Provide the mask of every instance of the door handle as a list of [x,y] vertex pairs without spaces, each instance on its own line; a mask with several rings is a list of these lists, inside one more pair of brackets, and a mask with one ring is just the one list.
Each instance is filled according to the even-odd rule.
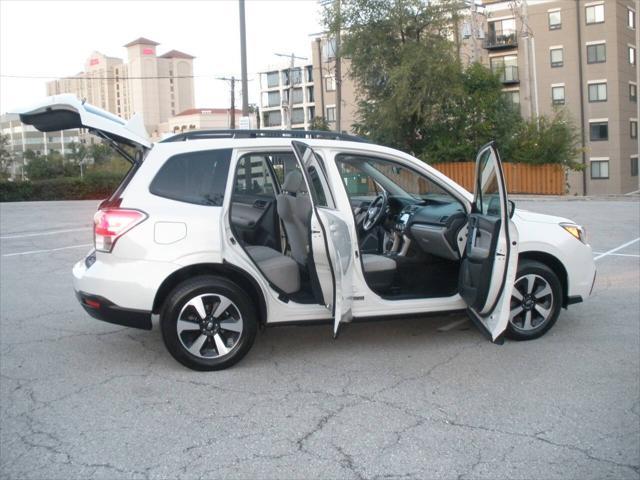
[[318,234],[323,233],[319,230],[312,230],[311,233],[314,234]]

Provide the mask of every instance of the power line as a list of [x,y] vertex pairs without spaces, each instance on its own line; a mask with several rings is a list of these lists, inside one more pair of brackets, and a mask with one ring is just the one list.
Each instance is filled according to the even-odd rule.
[[[44,79],[67,80],[134,80],[159,79],[208,78],[219,80],[220,74],[204,75],[190,75],[160,76],[151,76],[133,77],[129,76],[107,77],[100,76],[100,77],[95,76],[77,77],[61,77],[53,75],[20,75],[0,74],[0,78],[32,79]],[[252,81],[255,79],[251,78],[247,81]]]

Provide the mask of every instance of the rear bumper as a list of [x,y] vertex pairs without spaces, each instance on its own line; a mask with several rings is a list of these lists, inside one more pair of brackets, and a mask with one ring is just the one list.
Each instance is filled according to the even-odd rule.
[[76,295],[81,305],[88,314],[94,318],[110,323],[139,329],[152,330],[151,312],[147,311],[127,309],[118,306],[104,297],[76,291]]

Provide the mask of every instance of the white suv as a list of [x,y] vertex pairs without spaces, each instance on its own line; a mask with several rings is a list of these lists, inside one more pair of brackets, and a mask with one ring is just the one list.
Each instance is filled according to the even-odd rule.
[[74,284],[80,303],[93,318],[141,329],[152,329],[152,314],[159,314],[163,339],[169,351],[179,362],[193,369],[214,370],[230,367],[249,351],[259,326],[332,321],[334,337],[342,324],[352,320],[407,316],[467,309],[472,320],[491,341],[500,343],[505,335],[518,341],[540,337],[553,326],[562,308],[589,297],[596,273],[591,249],[582,228],[569,220],[517,210],[507,197],[500,159],[494,144],[483,146],[478,153],[475,196],[420,160],[404,153],[348,136],[327,132],[235,131],[196,131],[178,134],[151,145],[137,116],[128,122],[82,102],[70,95],[60,95],[19,113],[22,121],[42,131],[85,127],[105,140],[132,162],[132,168],[116,191],[101,204],[94,218],[95,249],[73,267]]

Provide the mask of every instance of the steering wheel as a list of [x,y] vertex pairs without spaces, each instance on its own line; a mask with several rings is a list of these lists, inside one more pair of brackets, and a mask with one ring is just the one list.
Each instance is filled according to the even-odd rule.
[[387,194],[384,191],[380,194],[372,201],[367,210],[363,224],[363,229],[365,232],[370,230],[379,223],[380,223],[383,218],[387,208],[388,200]]

